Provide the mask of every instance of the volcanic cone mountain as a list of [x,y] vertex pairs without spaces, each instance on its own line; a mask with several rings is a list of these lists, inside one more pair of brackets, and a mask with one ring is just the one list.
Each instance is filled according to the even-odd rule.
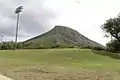
[[54,28],[46,33],[43,34],[28,40],[24,42],[24,45],[28,48],[55,48],[60,47],[58,48],[71,47],[86,47],[90,46],[95,47],[102,47],[102,45],[96,42],[89,39],[78,32],[77,31],[67,27],[61,26],[55,26]]

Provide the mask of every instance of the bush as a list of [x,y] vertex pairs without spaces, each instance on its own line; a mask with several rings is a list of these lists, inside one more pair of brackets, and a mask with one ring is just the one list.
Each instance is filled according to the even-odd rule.
[[93,49],[93,46],[86,46],[84,47],[82,48],[84,49]]
[[107,49],[105,50],[112,52],[116,52],[120,51],[120,42],[118,40],[114,40],[108,43],[107,44]]
[[9,50],[14,49],[14,42],[10,41],[12,42],[3,42],[1,46],[1,50]]
[[94,51],[95,50],[101,51],[106,49],[102,47],[101,47],[93,47]]

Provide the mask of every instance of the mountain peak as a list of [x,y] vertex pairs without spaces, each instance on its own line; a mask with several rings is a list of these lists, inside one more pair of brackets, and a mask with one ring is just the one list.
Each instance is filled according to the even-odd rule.
[[57,25],[53,28],[56,29],[64,29],[69,27],[58,25]]
[[[74,30],[71,28],[64,26],[58,25],[54,27],[53,30],[54,31],[58,31],[56,32],[60,33],[58,32],[63,33],[69,32],[73,31],[71,32],[75,31],[76,30]],[[76,31],[76,32],[77,32],[78,31]]]
[[57,25],[53,28],[64,28],[66,26]]

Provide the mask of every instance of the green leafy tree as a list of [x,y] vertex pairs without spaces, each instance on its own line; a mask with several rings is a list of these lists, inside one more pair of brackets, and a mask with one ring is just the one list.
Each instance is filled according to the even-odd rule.
[[17,49],[23,49],[24,48],[24,44],[22,42],[18,42],[20,43],[17,43]]
[[[120,43],[120,16],[119,16],[115,18],[111,18],[105,22],[102,26],[103,31],[105,31],[108,35],[107,36],[111,36],[118,40]],[[109,35],[109,34],[110,34],[111,35]]]
[[12,42],[3,42],[2,46],[1,47],[2,50],[10,50],[14,48],[14,42],[10,41]]
[[[113,52],[115,52],[120,51],[120,16],[118,15],[117,17],[113,18],[111,18],[105,22],[102,26],[103,32],[104,30],[106,34],[105,35],[106,37],[110,37],[111,36],[111,41],[105,45],[107,45],[107,50]],[[114,38],[113,40],[112,38],[113,36]]]

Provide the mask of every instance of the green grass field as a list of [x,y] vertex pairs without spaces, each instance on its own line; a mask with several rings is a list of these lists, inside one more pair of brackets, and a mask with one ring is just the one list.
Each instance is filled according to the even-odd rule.
[[98,53],[101,53],[108,54],[108,52],[102,52],[94,51],[86,49],[43,49],[39,50],[26,50],[6,51],[0,51],[0,73],[5,75],[16,80],[120,80],[120,76],[119,78],[120,72],[120,61],[119,59],[115,59],[108,56],[104,56],[96,54]]

